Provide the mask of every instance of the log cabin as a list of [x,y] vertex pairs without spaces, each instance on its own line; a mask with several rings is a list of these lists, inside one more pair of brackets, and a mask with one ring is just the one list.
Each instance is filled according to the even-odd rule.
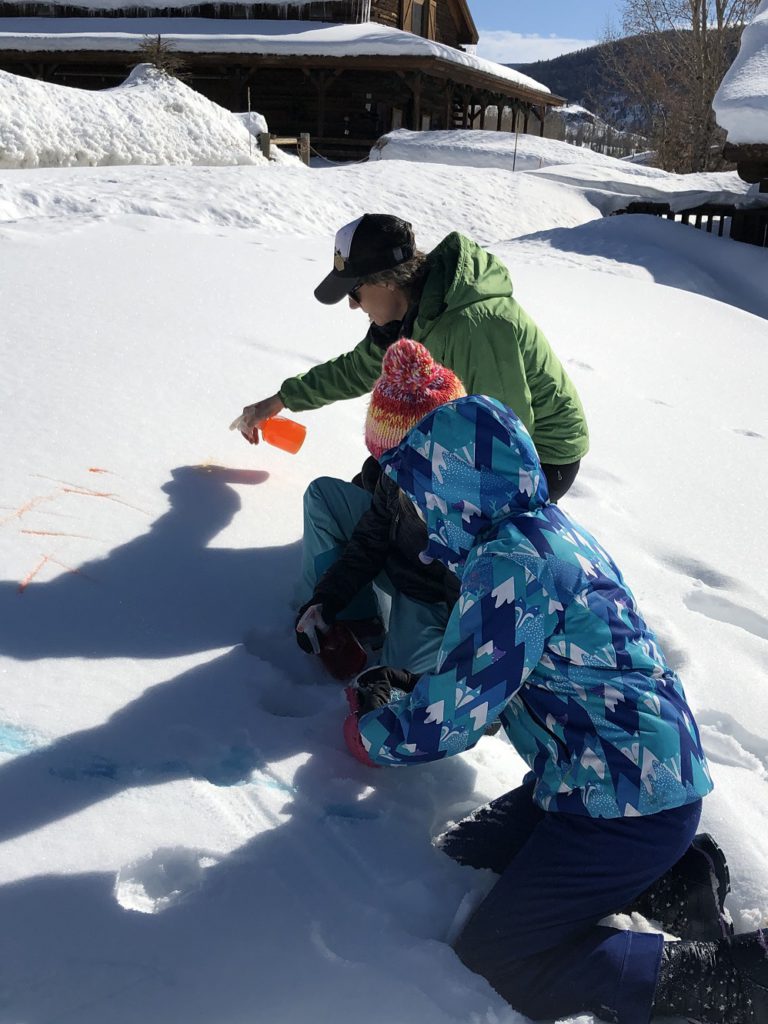
[[243,111],[251,107],[264,115],[274,133],[287,136],[309,131],[314,149],[334,159],[363,157],[380,135],[400,127],[421,130],[460,128],[501,130],[503,108],[512,108],[516,130],[541,134],[547,109],[565,102],[541,84],[509,68],[475,55],[478,33],[466,0],[302,0],[215,2],[208,0],[0,0],[0,69],[68,86],[99,89],[117,85],[140,59],[136,51],[147,38],[160,37],[184,61],[184,81],[228,110]]

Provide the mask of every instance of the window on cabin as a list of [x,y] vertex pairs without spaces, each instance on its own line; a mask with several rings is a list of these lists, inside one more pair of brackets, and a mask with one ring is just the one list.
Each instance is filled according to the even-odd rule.
[[415,34],[428,38],[428,0],[421,2],[414,0],[412,12],[412,26],[411,31]]

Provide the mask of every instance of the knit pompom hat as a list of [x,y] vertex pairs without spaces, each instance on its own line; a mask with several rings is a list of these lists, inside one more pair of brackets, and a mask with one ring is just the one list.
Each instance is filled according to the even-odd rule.
[[365,442],[372,455],[378,459],[383,453],[399,444],[410,430],[431,411],[445,403],[465,396],[466,392],[459,378],[449,369],[435,362],[424,345],[412,340],[402,338],[387,349],[382,364],[382,373],[373,388],[365,426]]

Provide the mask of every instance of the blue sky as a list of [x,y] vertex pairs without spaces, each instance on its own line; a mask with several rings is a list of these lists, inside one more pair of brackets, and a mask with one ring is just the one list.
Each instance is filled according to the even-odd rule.
[[478,55],[506,63],[531,61],[548,58],[593,44],[603,36],[610,19],[616,29],[620,27],[622,0],[469,0],[469,5],[480,35]]

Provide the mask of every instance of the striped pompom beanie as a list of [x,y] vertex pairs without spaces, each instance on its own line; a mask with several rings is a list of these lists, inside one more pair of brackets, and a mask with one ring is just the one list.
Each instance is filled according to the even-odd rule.
[[424,345],[412,340],[402,339],[388,347],[382,362],[382,373],[373,388],[365,426],[365,442],[372,455],[377,459],[386,451],[398,445],[412,428],[429,413],[442,404],[467,395],[461,382],[451,370],[435,362]]

